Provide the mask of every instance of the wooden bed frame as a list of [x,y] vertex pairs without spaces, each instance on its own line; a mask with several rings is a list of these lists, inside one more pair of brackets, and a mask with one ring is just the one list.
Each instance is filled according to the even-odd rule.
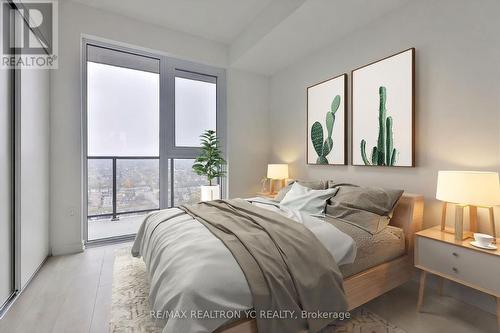
[[[344,280],[344,288],[349,306],[349,311],[397,287],[411,279],[414,273],[413,258],[413,254],[415,233],[421,230],[422,226],[424,201],[423,196],[409,193],[404,193],[395,208],[393,215],[389,224],[393,226],[401,228],[404,232],[405,236],[406,253],[400,257],[373,267],[349,277]],[[231,323],[220,328],[215,331],[217,333],[258,333],[255,319],[245,319]]]

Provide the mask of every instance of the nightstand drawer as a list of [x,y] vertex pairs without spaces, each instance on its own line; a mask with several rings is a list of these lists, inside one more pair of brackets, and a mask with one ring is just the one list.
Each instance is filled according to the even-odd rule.
[[475,288],[480,289],[488,293],[500,296],[500,267],[498,257],[494,255],[487,254],[477,251],[424,237],[417,237],[417,245],[415,262],[417,266],[431,271]]

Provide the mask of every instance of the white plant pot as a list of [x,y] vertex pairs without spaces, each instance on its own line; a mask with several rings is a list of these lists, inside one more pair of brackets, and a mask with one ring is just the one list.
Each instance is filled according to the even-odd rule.
[[216,200],[220,199],[220,185],[213,185],[211,186],[201,186],[201,201],[209,201]]

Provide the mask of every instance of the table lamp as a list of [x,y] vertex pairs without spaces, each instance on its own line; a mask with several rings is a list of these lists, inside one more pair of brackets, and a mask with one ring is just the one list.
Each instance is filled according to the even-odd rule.
[[[489,220],[493,237],[496,237],[493,206],[500,205],[500,186],[498,173],[494,172],[460,171],[439,171],[438,176],[436,195],[437,199],[443,201],[442,215],[441,220],[441,230],[445,232],[451,232],[445,229],[447,204],[452,203],[456,205],[455,222],[455,228],[454,232],[456,240],[462,240],[472,236],[472,231],[477,233],[477,207],[486,208],[489,212]],[[469,208],[470,227],[471,232],[464,232],[463,227],[463,216],[465,207]]]
[[286,164],[270,164],[268,165],[267,174],[267,178],[271,179],[270,184],[270,193],[275,195],[276,191],[274,185],[274,180],[280,180],[281,182],[281,187],[282,189],[285,185],[285,181],[288,177],[288,165]]

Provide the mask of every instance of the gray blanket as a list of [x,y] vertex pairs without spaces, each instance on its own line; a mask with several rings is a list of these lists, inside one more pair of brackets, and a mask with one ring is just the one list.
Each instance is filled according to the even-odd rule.
[[245,201],[236,199],[207,202],[179,207],[204,225],[217,237],[222,241],[231,252],[244,273],[250,288],[256,313],[257,325],[260,333],[273,332],[299,332],[303,331],[316,332],[330,323],[335,313],[347,309],[342,283],[342,276],[333,257],[308,228],[281,215],[252,205]]

